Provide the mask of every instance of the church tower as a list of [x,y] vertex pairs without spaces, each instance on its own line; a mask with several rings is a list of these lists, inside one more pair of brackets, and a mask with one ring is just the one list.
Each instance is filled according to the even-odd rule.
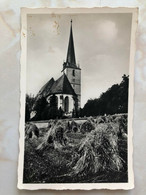
[[74,90],[77,95],[78,101],[78,108],[82,107],[81,106],[81,70],[80,68],[76,63],[75,53],[74,46],[73,34],[72,27],[72,19],[71,21],[70,32],[68,48],[66,62],[64,62],[63,66],[63,70],[62,70],[66,75],[70,83]]

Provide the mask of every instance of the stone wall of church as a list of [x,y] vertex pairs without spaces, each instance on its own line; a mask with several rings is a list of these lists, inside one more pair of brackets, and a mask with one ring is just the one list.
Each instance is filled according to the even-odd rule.
[[80,69],[66,68],[65,71],[66,76],[67,74],[68,79],[70,82],[75,92],[78,96],[78,105],[80,108],[81,100],[81,71]]
[[[72,112],[74,108],[74,103],[73,96],[72,95],[64,94],[56,94],[57,99],[58,103],[58,109],[61,107],[63,111],[66,111],[65,107],[68,107],[67,111],[68,109],[67,113],[72,113]],[[65,101],[68,97],[68,106],[64,106],[66,105],[65,102]],[[51,95],[47,98],[47,102],[49,103],[49,98],[50,100]]]
[[72,95],[64,94],[59,94],[55,95],[58,97],[58,110],[61,106],[62,110],[66,111],[65,108],[65,99],[68,98],[68,112],[72,112],[74,108],[74,101]]

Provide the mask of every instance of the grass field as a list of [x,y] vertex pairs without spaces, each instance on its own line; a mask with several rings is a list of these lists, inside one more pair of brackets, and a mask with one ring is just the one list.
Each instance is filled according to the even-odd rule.
[[[35,126],[35,122],[26,124],[25,137],[24,171],[23,180],[24,183],[81,183],[122,182],[127,182],[128,178],[127,171],[127,114],[122,114],[120,115],[100,116],[95,118],[91,117],[82,120],[68,119],[60,121],[54,121],[52,120],[48,121],[48,127],[42,128],[38,128]],[[40,132],[37,135],[36,132]]]

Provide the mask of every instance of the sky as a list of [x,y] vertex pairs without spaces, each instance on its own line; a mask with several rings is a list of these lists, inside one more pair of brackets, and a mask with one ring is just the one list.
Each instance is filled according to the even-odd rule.
[[82,108],[89,98],[90,99],[97,98],[110,87],[114,84],[120,83],[122,79],[122,75],[124,74],[128,75],[129,69],[130,44],[132,15],[129,13],[101,13],[97,14],[63,14],[59,15],[43,14],[35,14],[27,16],[27,72],[26,83],[27,88],[26,90],[27,94],[31,94],[36,95],[44,84],[53,77],[56,81],[61,75],[63,63],[66,59],[70,29],[70,20],[72,19],[73,32],[76,61],[80,66],[81,70],[81,106]]

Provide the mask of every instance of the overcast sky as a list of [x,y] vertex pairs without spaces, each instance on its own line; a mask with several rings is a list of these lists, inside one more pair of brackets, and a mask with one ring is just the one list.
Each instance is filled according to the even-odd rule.
[[131,31],[131,23],[132,15],[127,13],[119,14],[103,14],[89,14],[59,15],[39,14],[28,15],[28,22],[27,57],[27,93],[36,95],[42,86],[52,77],[57,80],[62,74],[61,72],[63,63],[66,58],[70,28],[70,20],[73,19],[73,31],[75,51],[76,58],[76,62],[80,64],[81,70],[81,105],[83,107],[87,100],[91,98],[98,98],[102,92],[104,92],[114,84],[121,82],[123,73],[128,75],[129,69],[130,39]]

